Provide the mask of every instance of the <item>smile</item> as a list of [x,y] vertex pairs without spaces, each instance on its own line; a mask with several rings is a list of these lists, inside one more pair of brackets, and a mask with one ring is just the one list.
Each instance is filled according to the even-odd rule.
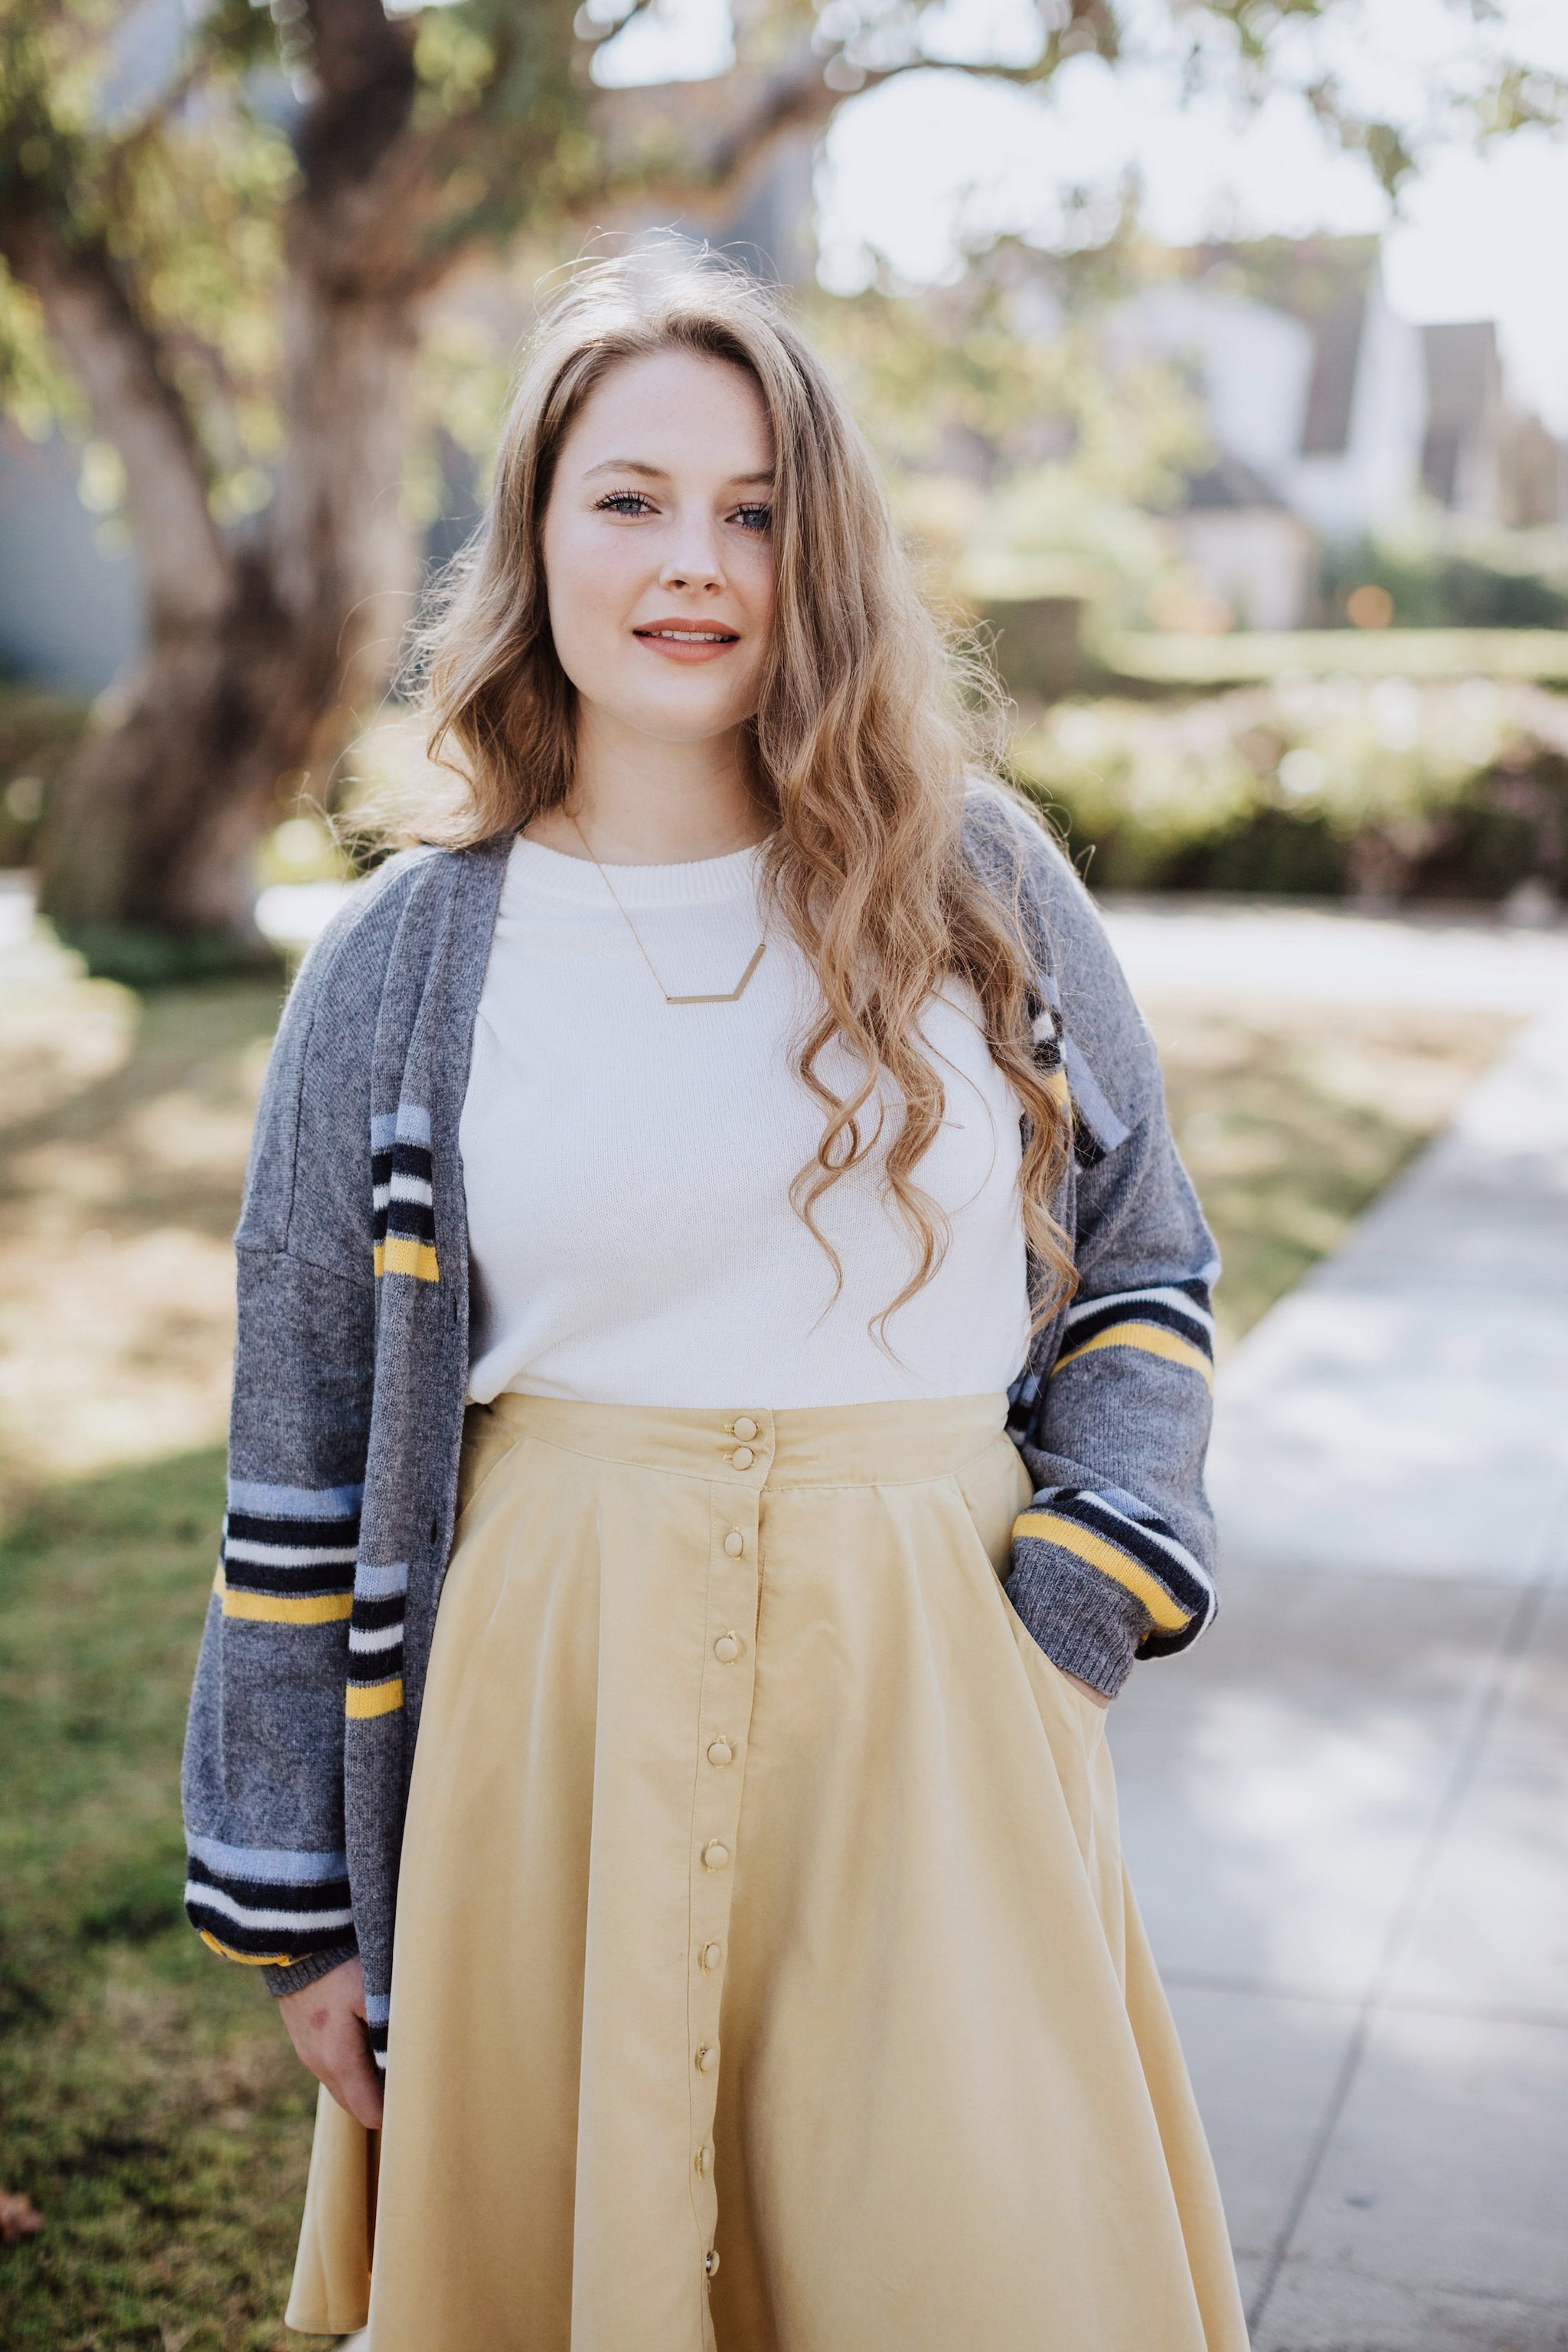
[[640,638],[680,644],[701,645],[725,645],[738,642],[738,633],[722,629],[715,630],[684,629],[669,626],[656,625],[634,630],[633,634]]

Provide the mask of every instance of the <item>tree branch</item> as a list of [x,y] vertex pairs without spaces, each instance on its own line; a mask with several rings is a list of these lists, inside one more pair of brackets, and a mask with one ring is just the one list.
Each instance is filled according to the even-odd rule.
[[612,193],[626,196],[721,199],[778,139],[793,130],[826,123],[845,95],[825,80],[825,59],[804,41],[786,57],[766,68],[737,70],[709,81],[602,90],[594,101],[594,121],[605,142]]
[[158,339],[132,306],[110,257],[100,241],[70,247],[45,221],[36,217],[0,223],[0,251],[12,269],[37,296],[51,334],[84,389],[96,428],[117,447],[123,465],[133,533],[155,636],[213,618],[231,597],[233,577],[230,561],[207,504],[207,470],[191,416],[163,368]]
[[[622,198],[724,204],[756,169],[773,144],[795,131],[823,127],[847,97],[859,95],[931,62],[915,53],[882,66],[860,67],[842,53],[825,56],[805,37],[784,57],[765,68],[740,68],[708,81],[605,89],[597,94],[594,120],[605,142],[611,194]],[[1044,60],[1032,66],[964,65],[951,68],[986,80],[1031,85],[1045,77],[1051,67]],[[1100,0],[1075,0],[1079,6],[1100,5]]]

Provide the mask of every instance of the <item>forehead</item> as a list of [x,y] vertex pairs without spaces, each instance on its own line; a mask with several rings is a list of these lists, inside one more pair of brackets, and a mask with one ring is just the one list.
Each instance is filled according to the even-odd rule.
[[772,434],[760,390],[750,373],[733,362],[684,350],[669,350],[615,362],[585,401],[562,444],[561,464],[577,472],[608,460],[625,461],[677,472],[728,477],[768,469],[773,461]]

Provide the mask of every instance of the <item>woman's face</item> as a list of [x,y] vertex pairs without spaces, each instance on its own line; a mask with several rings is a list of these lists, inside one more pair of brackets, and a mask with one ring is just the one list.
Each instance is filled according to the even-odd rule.
[[551,625],[558,657],[590,713],[665,741],[697,743],[733,730],[754,713],[773,613],[774,580],[772,538],[773,453],[766,413],[752,377],[733,363],[673,350],[619,362],[598,383],[562,441],[544,521],[543,553]]

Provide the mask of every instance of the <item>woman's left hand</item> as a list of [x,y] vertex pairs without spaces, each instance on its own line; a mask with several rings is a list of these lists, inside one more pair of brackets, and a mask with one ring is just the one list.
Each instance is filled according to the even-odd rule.
[[1061,1669],[1066,1677],[1096,1706],[1102,1710],[1108,1710],[1111,1703],[1109,1696],[1089,1682],[1066,1669]]

